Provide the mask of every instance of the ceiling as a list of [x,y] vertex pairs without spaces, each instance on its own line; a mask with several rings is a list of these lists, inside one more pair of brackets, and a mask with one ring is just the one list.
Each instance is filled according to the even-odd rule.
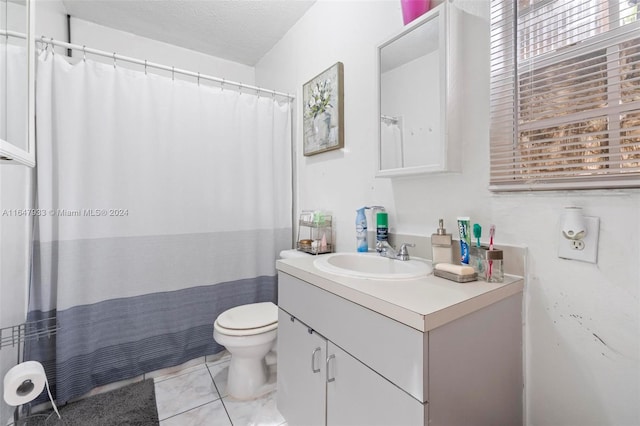
[[253,66],[272,48],[313,4],[316,0],[62,0],[69,14],[73,17],[197,51],[243,64]]

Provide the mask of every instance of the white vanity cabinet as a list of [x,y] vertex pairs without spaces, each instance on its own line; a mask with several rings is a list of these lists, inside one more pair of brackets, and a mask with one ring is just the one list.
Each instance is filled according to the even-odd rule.
[[326,424],[325,416],[326,396],[326,374],[327,340],[315,332],[310,328],[280,308],[278,315],[278,368],[282,368],[277,374],[277,389],[278,407],[281,413],[286,413],[287,422],[292,425],[296,424],[313,426]]
[[278,322],[278,368],[277,399],[278,409],[290,425],[404,425],[423,424],[423,406],[404,392],[361,362],[296,318],[280,308]]
[[[420,330],[339,295],[330,289],[340,285],[323,274],[313,275],[304,270],[298,275],[291,267],[279,268],[278,384],[277,407],[290,426],[307,425],[394,425],[516,425],[522,423],[522,360],[521,281],[519,290],[504,293],[504,297],[478,310],[478,299],[472,312],[427,330]],[[419,281],[397,285],[398,291],[407,291],[409,286],[428,285]]]
[[327,425],[410,425],[423,424],[425,417],[425,407],[402,390],[336,345],[329,341],[328,345],[327,382]]

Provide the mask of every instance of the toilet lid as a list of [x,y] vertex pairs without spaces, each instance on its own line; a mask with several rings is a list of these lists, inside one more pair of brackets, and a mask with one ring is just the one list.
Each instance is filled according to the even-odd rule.
[[242,305],[227,310],[218,316],[217,321],[218,325],[227,329],[242,330],[260,328],[276,323],[278,319],[278,310],[276,305],[270,302],[257,303]]

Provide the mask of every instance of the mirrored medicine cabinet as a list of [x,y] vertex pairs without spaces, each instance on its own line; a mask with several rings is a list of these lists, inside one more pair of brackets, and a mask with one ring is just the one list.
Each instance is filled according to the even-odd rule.
[[460,12],[454,5],[445,1],[408,25],[379,45],[377,49],[379,96],[377,123],[379,128],[377,177],[393,177],[459,171],[461,154],[458,148],[455,126],[458,94],[460,83],[457,73],[457,57],[460,53],[458,46],[458,23]]
[[33,127],[34,62],[32,45],[33,39],[31,32],[33,28],[33,3],[29,0],[0,0],[0,161],[9,164],[21,164],[33,167],[35,163],[35,157]]

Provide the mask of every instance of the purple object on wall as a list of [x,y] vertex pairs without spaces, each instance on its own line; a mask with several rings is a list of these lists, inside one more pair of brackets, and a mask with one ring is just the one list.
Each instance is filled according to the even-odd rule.
[[430,9],[431,0],[400,0],[402,9],[403,19],[404,24],[406,25],[425,13]]

